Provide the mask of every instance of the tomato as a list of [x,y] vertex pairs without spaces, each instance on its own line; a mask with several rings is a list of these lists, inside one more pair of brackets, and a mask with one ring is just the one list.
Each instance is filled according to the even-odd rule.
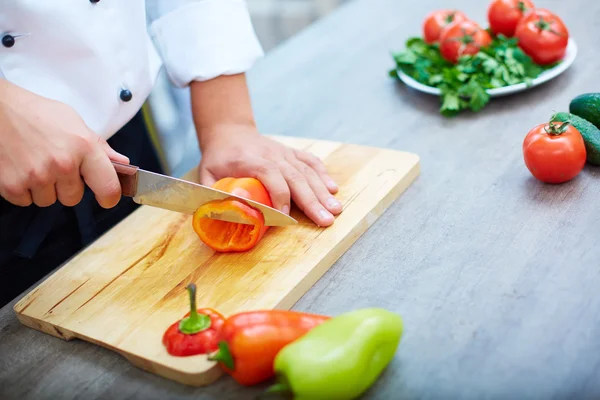
[[556,184],[571,180],[580,173],[586,163],[586,150],[583,138],[579,131],[569,123],[555,122],[551,120],[549,123],[540,124],[529,131],[523,142],[523,153],[526,166],[534,177],[543,182]]
[[429,14],[424,21],[423,26],[424,39],[427,43],[432,44],[438,40],[443,29],[452,23],[468,20],[467,16],[463,12],[456,10],[444,9],[442,10],[437,10]]
[[490,45],[493,40],[487,31],[483,29],[475,22],[468,20],[469,21],[456,22],[450,25],[443,30],[440,39],[440,51],[442,56],[447,60],[451,62],[456,63],[459,57],[463,55],[469,55],[476,54],[480,48]]
[[492,31],[495,35],[502,34],[507,37],[511,37],[514,35],[516,27],[520,19],[529,11],[535,8],[533,3],[529,0],[493,0],[488,9],[488,20]]
[[568,43],[569,37],[569,32],[562,20],[555,14],[545,9],[536,9],[528,13],[521,19],[516,28],[515,35],[519,41],[519,45],[524,52],[532,58],[534,62],[540,65],[550,64],[559,61],[564,57]]

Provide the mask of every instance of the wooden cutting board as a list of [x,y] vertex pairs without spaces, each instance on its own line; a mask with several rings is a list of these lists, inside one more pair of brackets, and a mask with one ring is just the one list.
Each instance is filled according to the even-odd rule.
[[[270,229],[257,247],[246,253],[216,254],[201,242],[192,228],[191,217],[147,206],[143,206],[70,260],[17,303],[14,309],[20,321],[27,326],[66,340],[77,338],[117,351],[137,367],[185,384],[200,386],[211,383],[222,374],[219,366],[207,360],[206,356],[176,357],[168,355],[161,342],[162,334],[168,326],[183,316],[190,308],[185,286],[193,281],[197,286],[199,307],[212,307],[227,315],[246,310],[279,308],[288,310],[302,296],[412,182],[419,175],[419,157],[410,153],[332,142],[283,137],[273,137],[291,146],[307,150],[322,158],[340,188],[337,198],[344,204],[344,211],[330,228],[318,228],[294,207],[291,215],[299,221],[297,226]],[[191,171],[186,178],[194,180],[196,174]]]

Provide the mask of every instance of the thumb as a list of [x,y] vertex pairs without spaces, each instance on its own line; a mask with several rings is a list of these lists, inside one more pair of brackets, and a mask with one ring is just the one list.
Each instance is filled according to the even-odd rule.
[[130,161],[128,157],[116,151],[111,147],[110,146],[106,140],[100,137],[99,141],[102,148],[107,156],[113,161],[125,164],[129,164]]
[[217,180],[215,176],[207,169],[201,166],[199,168],[199,176],[200,184],[211,187],[215,184]]

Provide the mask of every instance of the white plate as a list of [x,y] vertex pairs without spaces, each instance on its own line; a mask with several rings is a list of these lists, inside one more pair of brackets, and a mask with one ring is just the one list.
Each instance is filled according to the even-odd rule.
[[[536,78],[529,87],[525,83],[521,83],[504,87],[491,89],[486,90],[490,97],[495,97],[507,95],[526,90],[546,82],[560,75],[572,65],[576,57],[578,50],[577,46],[574,40],[570,37],[565,56],[562,62],[553,68],[545,71]],[[398,71],[399,78],[407,85],[412,88],[419,91],[434,95],[440,95],[440,89],[422,84],[411,77],[400,71]]]

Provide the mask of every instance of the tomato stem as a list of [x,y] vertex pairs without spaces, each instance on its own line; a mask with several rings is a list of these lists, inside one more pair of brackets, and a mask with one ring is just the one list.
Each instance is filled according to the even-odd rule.
[[446,16],[445,20],[446,24],[450,24],[454,21],[455,15],[455,13],[457,12],[453,11]]
[[196,307],[196,288],[195,284],[191,283],[186,288],[189,293],[191,310],[189,316],[181,320],[179,324],[179,329],[181,333],[188,334],[194,334],[207,329],[211,326],[211,320],[209,316],[204,314],[198,314]]
[[519,11],[524,14],[529,10],[523,1],[519,1],[517,7]]
[[474,36],[477,31],[476,29],[473,33],[468,33],[465,28],[461,28],[462,34],[464,34],[460,37],[457,37],[446,40],[449,41],[454,41],[459,42],[464,46],[471,44],[475,42]]
[[539,19],[535,24],[538,29],[540,32],[546,30],[548,30],[550,26],[550,24],[545,21],[543,17],[540,14]]
[[555,112],[551,118],[549,122],[544,128],[545,131],[550,135],[554,136],[558,136],[566,132],[566,131],[568,127],[571,123],[570,114],[569,115],[569,119],[565,122],[559,125],[554,124],[554,122],[558,122],[557,118],[557,114]]
[[552,28],[553,21],[547,22],[549,21],[544,20],[543,16],[538,14],[539,18],[539,19],[535,24],[536,28],[538,28],[540,34],[543,31],[548,31],[558,36],[565,36],[565,35],[558,32]]

